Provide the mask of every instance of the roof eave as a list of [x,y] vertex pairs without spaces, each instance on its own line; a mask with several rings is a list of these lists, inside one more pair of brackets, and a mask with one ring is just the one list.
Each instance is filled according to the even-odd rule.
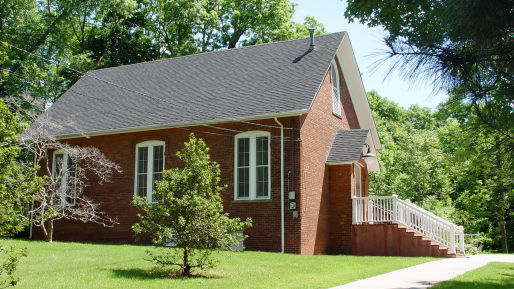
[[77,138],[110,135],[135,132],[150,131],[173,128],[188,127],[210,124],[216,124],[234,122],[242,121],[259,120],[272,118],[277,117],[286,117],[297,116],[308,113],[311,109],[305,109],[301,110],[298,110],[286,112],[280,112],[274,113],[240,117],[233,118],[219,119],[212,120],[200,122],[190,123],[181,123],[165,125],[138,127],[111,130],[101,131],[97,131],[80,134],[75,134],[56,136],[55,139],[57,140],[61,140]]

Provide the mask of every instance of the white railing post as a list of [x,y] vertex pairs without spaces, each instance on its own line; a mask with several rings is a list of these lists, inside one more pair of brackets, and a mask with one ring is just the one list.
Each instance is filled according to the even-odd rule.
[[396,194],[393,194],[392,197],[392,223],[396,223],[398,222],[397,217],[397,200],[398,198]]
[[464,240],[464,228],[465,227],[461,226],[459,228],[459,249],[460,253],[464,254],[465,253]]
[[367,213],[368,217],[368,222],[369,224],[373,224],[373,201],[369,199],[368,200],[368,215]]
[[357,224],[357,198],[356,200],[353,196],[352,198],[352,224]]
[[456,226],[452,225],[450,227],[450,241],[449,239],[450,245],[450,254],[456,254],[455,237],[455,227]]

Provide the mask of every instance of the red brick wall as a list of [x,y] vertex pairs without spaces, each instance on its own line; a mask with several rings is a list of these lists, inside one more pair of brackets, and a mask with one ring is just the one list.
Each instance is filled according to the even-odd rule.
[[[61,221],[56,224],[54,236],[56,240],[65,240],[120,243],[134,242],[134,237],[131,227],[137,221],[136,210],[131,206],[134,190],[135,144],[148,140],[162,140],[166,142],[165,169],[181,165],[175,155],[176,151],[180,150],[191,131],[205,140],[210,149],[211,158],[220,164],[222,173],[221,183],[229,186],[222,196],[225,210],[233,217],[252,218],[254,226],[245,232],[249,237],[245,243],[247,249],[252,250],[280,251],[280,146],[280,129],[235,122],[216,125],[221,127],[243,131],[254,130],[271,131],[271,199],[264,201],[234,201],[233,190],[234,133],[202,126],[192,127],[185,129],[176,128],[73,139],[67,140],[71,144],[97,147],[110,159],[122,166],[123,172],[114,176],[112,182],[101,185],[93,184],[86,189],[87,195],[102,203],[103,209],[107,214],[118,219],[119,224],[111,229],[93,224],[85,224],[69,221]],[[294,151],[295,167],[292,167],[293,152],[291,139],[287,139],[284,144],[285,240],[285,252],[311,254],[348,252],[347,246],[351,243],[350,236],[347,231],[348,217],[351,225],[351,203],[348,197],[348,190],[353,193],[353,174],[348,167],[334,168],[334,175],[325,163],[336,129],[358,129],[358,121],[340,69],[341,89],[342,118],[332,115],[332,93],[330,73],[326,75],[314,100],[309,113],[300,117],[279,118],[286,128],[296,125],[296,138],[300,138],[301,142],[296,142]],[[287,198],[287,192],[292,190],[296,192],[296,203],[300,218],[294,219]],[[273,119],[254,121],[268,125],[277,125]],[[367,174],[363,172],[363,188],[367,188]],[[291,137],[292,130],[285,129],[285,138]],[[346,193],[341,196],[336,193],[342,190]],[[292,182],[293,172],[295,176],[294,186]],[[226,135],[214,135],[206,132]]]
[[[195,132],[196,136],[203,138],[210,149],[211,159],[219,163],[221,167],[221,183],[229,185],[222,195],[225,210],[233,217],[252,218],[253,227],[244,232],[250,236],[245,243],[248,250],[280,251],[280,137],[280,129],[263,127],[238,122],[217,125],[216,126],[244,131],[253,130],[269,131],[272,135],[270,144],[271,152],[271,199],[264,201],[234,201],[233,175],[234,167],[234,137],[235,133],[201,126],[184,129],[168,129],[71,139],[66,141],[72,145],[93,146],[101,150],[107,157],[120,165],[123,172],[114,176],[112,182],[101,185],[92,183],[86,189],[86,194],[95,200],[102,203],[103,210],[110,216],[118,219],[119,224],[112,228],[107,228],[99,225],[62,220],[56,223],[54,236],[56,240],[63,240],[118,243],[127,243],[134,242],[134,235],[131,227],[137,221],[136,210],[131,204],[134,192],[135,147],[137,143],[148,140],[165,140],[165,168],[182,166],[175,153],[182,148],[190,132]],[[292,214],[288,209],[286,196],[285,201],[286,212],[285,217],[286,230],[285,235],[286,252],[299,253],[300,227],[299,219],[293,219]],[[292,169],[291,140],[284,143],[285,175],[285,189],[287,194],[288,178],[288,171]],[[278,119],[287,127],[291,127],[293,119],[298,126],[298,117]],[[299,145],[296,143],[296,167],[297,185],[299,178]],[[277,126],[274,120],[260,120],[255,122],[263,124]],[[285,130],[284,134],[286,138],[290,138],[291,130]],[[204,132],[209,132],[226,135],[212,135]],[[36,230],[36,237],[41,237],[41,233]]]
[[352,207],[351,198],[354,186],[353,185],[353,165],[349,164],[343,165],[329,166],[330,176],[330,228],[329,244],[327,248],[327,253],[336,254],[344,253],[349,254],[351,253],[351,229],[352,217],[351,213]]
[[[334,135],[338,129],[354,129],[359,128],[357,118],[341,70],[339,70],[341,85],[342,118],[335,116],[332,112],[332,88],[330,72],[327,73],[308,114],[302,118],[301,135],[302,142],[301,153],[301,205],[300,209],[301,219],[301,254],[318,254],[330,251],[330,237],[332,233],[331,223],[330,208],[331,204],[329,194],[330,182],[329,167],[325,164]],[[351,210],[347,213],[351,215]]]

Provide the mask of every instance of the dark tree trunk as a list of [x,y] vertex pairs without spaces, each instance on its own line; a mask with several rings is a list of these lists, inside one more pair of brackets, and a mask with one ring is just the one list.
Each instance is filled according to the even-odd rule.
[[[496,197],[498,198],[498,202],[500,202],[499,209],[499,220],[498,225],[500,230],[500,234],[502,245],[502,250],[504,253],[508,253],[508,243],[506,225],[506,221],[504,205],[501,200],[504,200],[505,189],[500,181],[498,180],[499,184],[496,187]],[[498,141],[496,144],[496,167],[497,169],[496,174],[499,175],[502,168],[502,162],[501,155],[502,157],[501,145]]]
[[506,222],[504,216],[502,216],[502,219],[499,224],[500,228],[500,232],[502,245],[502,249],[503,253],[509,253],[508,246],[508,239],[506,227]]
[[48,242],[52,242],[53,240],[53,232],[54,226],[53,221],[54,223],[53,219],[49,219],[47,222],[47,233],[45,237],[45,241]]
[[191,267],[189,263],[189,250],[188,248],[184,248],[183,259],[183,276],[190,277],[191,275]]

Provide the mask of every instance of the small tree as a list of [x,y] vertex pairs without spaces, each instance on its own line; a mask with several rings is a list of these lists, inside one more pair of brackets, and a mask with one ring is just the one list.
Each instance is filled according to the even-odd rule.
[[22,148],[32,156],[34,164],[38,166],[40,174],[46,175],[44,188],[37,192],[29,213],[32,217],[32,223],[42,229],[46,241],[53,242],[54,222],[61,219],[77,220],[83,222],[91,222],[110,227],[116,225],[117,221],[106,214],[101,210],[101,204],[89,198],[85,193],[85,188],[89,185],[92,177],[99,185],[109,181],[115,172],[121,172],[120,166],[110,160],[95,147],[87,147],[73,146],[56,140],[55,135],[64,126],[73,126],[73,119],[67,119],[61,124],[52,120],[44,109],[45,104],[42,100],[25,93],[18,97],[12,97],[8,98],[10,105],[32,125],[20,137]]
[[[92,177],[99,184],[110,181],[113,173],[121,171],[118,165],[110,160],[96,148],[72,146],[59,142],[43,142],[36,145],[32,143],[31,149],[42,145],[47,148],[39,155],[35,155],[37,162],[41,164],[42,170],[49,175],[45,188],[36,195],[36,200],[30,212],[33,217],[33,224],[41,228],[47,242],[53,242],[54,222],[61,219],[65,219],[96,223],[108,227],[114,226],[118,222],[101,210],[101,204],[89,198],[86,194],[85,189],[90,183]],[[49,161],[51,152],[59,151],[53,155],[53,162]]]
[[[145,198],[136,198],[136,206],[145,213],[137,215],[140,220],[132,227],[137,235],[150,235],[155,246],[163,248],[159,253],[149,253],[152,260],[161,267],[172,266],[181,267],[183,276],[191,276],[192,269],[204,269],[212,267],[215,263],[211,257],[212,251],[216,249],[227,249],[244,240],[243,230],[251,225],[251,220],[242,221],[238,218],[230,218],[228,213],[224,213],[220,193],[227,186],[220,186],[220,170],[218,164],[211,161],[205,142],[201,139],[197,139],[191,134],[182,151],[177,152],[178,158],[184,162],[184,168],[172,168],[163,172],[163,180],[157,182],[155,191],[153,192],[154,198],[161,201],[155,204],[149,204]],[[170,243],[176,245],[179,249],[169,248]]]

